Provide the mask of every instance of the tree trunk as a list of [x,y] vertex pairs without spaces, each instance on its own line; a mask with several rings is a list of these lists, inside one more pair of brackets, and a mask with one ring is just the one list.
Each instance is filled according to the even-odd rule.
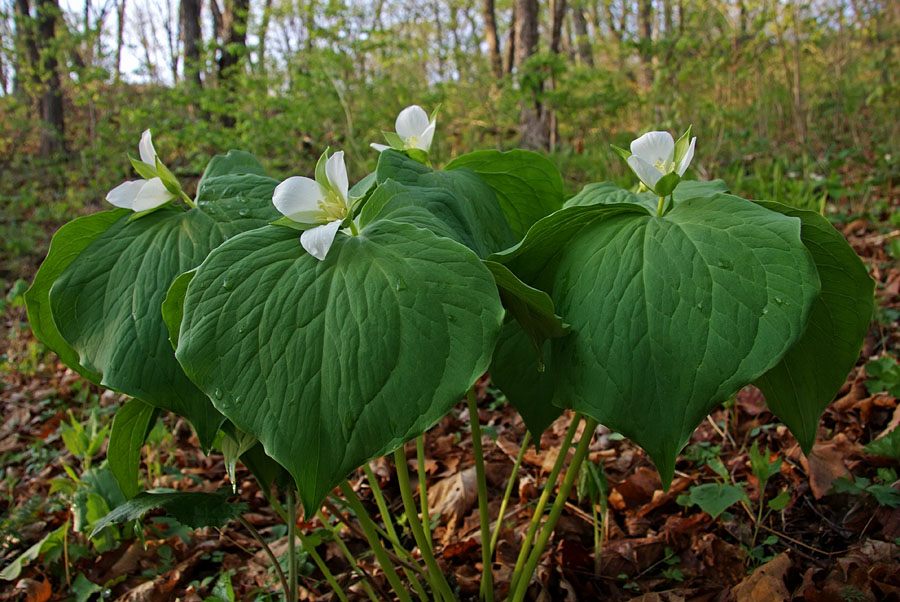
[[127,0],[120,0],[117,9],[117,26],[116,45],[115,62],[116,66],[115,71],[116,75],[115,78],[117,82],[121,79],[121,67],[122,51],[124,44],[125,13]]
[[[520,146],[530,149],[547,149],[549,145],[549,136],[548,125],[544,117],[539,97],[543,87],[543,81],[532,81],[532,89],[523,89],[522,94],[525,99],[522,106],[519,123],[520,137]],[[514,64],[516,69],[520,70],[528,58],[534,54],[538,45],[538,19],[539,9],[537,0],[516,0],[515,5],[516,20],[515,35],[516,39]]]
[[555,54],[559,54],[560,48],[562,28],[566,9],[566,0],[551,0],[551,28],[550,51]]
[[638,77],[640,87],[645,93],[651,89],[653,82],[652,49],[653,38],[652,34],[653,30],[652,0],[638,0],[638,24],[640,39],[639,53],[641,65],[640,65]]
[[[240,66],[241,57],[246,53],[246,39],[247,21],[249,13],[249,0],[228,0],[222,20],[223,30],[222,48],[218,63],[218,78],[220,85],[230,89],[234,88],[234,78]],[[234,127],[236,120],[234,115],[226,113],[222,115],[222,122],[225,127]]]
[[265,0],[264,8],[260,25],[258,49],[258,57],[257,68],[260,73],[266,73],[266,38],[268,31],[272,8],[272,0]]
[[38,34],[43,46],[41,54],[41,74],[44,87],[41,104],[41,112],[42,122],[40,142],[40,154],[45,157],[66,152],[63,102],[60,77],[58,71],[57,51],[55,47],[56,25],[60,12],[58,0],[38,0]]
[[573,22],[576,38],[575,45],[577,61],[589,67],[594,66],[592,49],[590,39],[588,35],[587,22],[584,12],[583,0],[579,0],[572,6]]
[[516,29],[517,23],[516,8],[516,4],[514,1],[513,5],[506,49],[505,58],[504,72],[508,74],[511,73],[514,66],[514,62],[516,49]]
[[183,68],[185,81],[190,82],[198,88],[202,87],[201,73],[202,69],[200,50],[202,42],[202,33],[200,21],[201,17],[201,0],[181,0],[182,32],[184,48],[184,59]]
[[29,0],[15,0],[14,11],[14,17],[16,32],[16,69],[13,88],[16,95],[24,98],[30,94],[25,80],[30,80],[31,84],[39,86],[38,68],[40,59],[40,55],[36,40],[35,21],[31,13]]
[[487,42],[489,50],[489,57],[491,66],[491,70],[495,77],[499,79],[502,75],[503,71],[500,54],[495,15],[495,9],[494,0],[483,0],[483,16],[485,24],[485,38]]

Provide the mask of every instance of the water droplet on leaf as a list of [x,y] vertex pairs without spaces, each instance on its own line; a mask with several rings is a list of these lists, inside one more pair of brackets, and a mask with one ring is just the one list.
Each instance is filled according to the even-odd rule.
[[214,392],[215,398],[221,400],[223,397],[223,393],[220,388],[216,388]]
[[249,215],[250,214],[250,210],[246,208],[242,208],[238,212],[240,216],[245,217]]

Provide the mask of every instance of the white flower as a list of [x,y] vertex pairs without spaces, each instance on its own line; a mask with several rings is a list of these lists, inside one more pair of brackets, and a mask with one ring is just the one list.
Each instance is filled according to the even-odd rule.
[[630,147],[631,152],[627,159],[627,163],[644,185],[656,192],[657,183],[666,175],[676,173],[680,178],[685,173],[694,155],[696,136],[687,143],[691,128],[686,131],[677,144],[668,132],[660,131],[650,131],[632,142]]
[[301,246],[318,260],[324,260],[342,223],[352,214],[353,204],[348,194],[348,180],[343,151],[339,151],[327,158],[327,150],[320,159],[316,169],[316,180],[300,176],[289,177],[274,189],[273,203],[278,211],[294,222],[315,226],[304,231],[301,236]]
[[[126,181],[107,193],[106,200],[113,205],[117,207],[130,209],[136,212],[146,211],[160,206],[172,200],[176,196],[169,191],[159,176],[148,179]],[[148,167],[142,171],[148,174],[157,174],[157,155],[153,145],[150,130],[143,131],[139,145],[140,162]]]
[[420,150],[427,153],[430,148],[435,130],[436,116],[433,112],[431,118],[419,105],[412,105],[402,110],[395,121],[396,134],[390,133],[384,133],[390,146],[374,143],[369,145],[380,152],[389,148],[397,150]]

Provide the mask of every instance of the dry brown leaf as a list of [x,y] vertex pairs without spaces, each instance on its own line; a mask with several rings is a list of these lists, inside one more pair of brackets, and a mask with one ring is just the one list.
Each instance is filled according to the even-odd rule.
[[782,553],[756,570],[739,584],[732,589],[732,596],[736,602],[786,602],[791,596],[784,582],[785,575],[791,566],[791,561],[787,553]]
[[844,460],[858,451],[858,447],[851,443],[841,432],[830,441],[816,444],[808,457],[801,457],[801,462],[807,472],[812,493],[816,499],[820,499],[826,495],[831,488],[833,481],[838,478],[850,475]]
[[45,580],[39,581],[25,578],[18,581],[15,587],[16,590],[24,592],[26,602],[46,602],[52,594],[51,586],[49,581]]
[[457,524],[474,506],[477,500],[477,484],[475,467],[471,467],[449,477],[437,481],[430,489],[428,493],[429,510],[431,515],[439,515],[441,520],[453,525]]

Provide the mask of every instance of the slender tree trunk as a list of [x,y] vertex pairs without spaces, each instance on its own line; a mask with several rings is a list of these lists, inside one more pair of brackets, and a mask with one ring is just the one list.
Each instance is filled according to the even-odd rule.
[[593,54],[587,28],[587,21],[585,17],[585,12],[583,4],[583,0],[577,0],[572,7],[573,24],[576,38],[575,43],[576,57],[579,62],[590,67],[594,67]]
[[645,93],[651,89],[653,82],[652,50],[653,38],[653,19],[652,0],[638,0],[638,24],[640,39],[639,57],[641,63],[638,80],[641,88]]
[[[234,87],[235,72],[239,69],[241,57],[246,53],[246,39],[247,21],[250,7],[249,0],[230,0],[226,5],[226,11],[223,17],[223,29],[224,33],[222,49],[218,64],[218,77],[220,85],[230,88]],[[222,115],[222,123],[227,127],[234,127],[236,120],[235,116],[227,113]]]
[[506,48],[504,70],[507,74],[511,73],[515,65],[516,41],[517,16],[516,9],[516,1],[513,4]]
[[[539,96],[542,91],[543,81],[532,81],[533,89],[522,89],[524,100],[520,114],[519,126],[520,134],[520,146],[531,149],[547,149],[549,145],[549,134],[547,124],[544,117]],[[521,69],[526,60],[536,52],[538,44],[538,21],[539,9],[537,0],[516,0],[515,6],[516,18],[516,26],[515,31],[516,41],[514,62],[517,70]]]
[[32,16],[29,0],[15,0],[14,11],[14,18],[16,30],[16,61],[17,65],[13,88],[16,95],[23,98],[34,92],[28,91],[28,80],[38,90],[40,85],[39,71],[40,53],[37,45],[35,24],[35,20]]
[[121,79],[121,67],[122,51],[124,44],[124,36],[125,20],[126,4],[127,0],[120,0],[117,9],[117,28],[116,43],[115,62],[116,66],[115,71],[115,78],[117,82]]
[[182,32],[184,52],[184,79],[198,88],[202,87],[202,81],[201,74],[202,70],[201,57],[202,33],[200,20],[202,4],[200,0],[181,0]]
[[38,34],[43,46],[41,54],[41,73],[44,87],[41,105],[42,124],[40,142],[40,154],[45,157],[66,152],[65,137],[65,125],[61,82],[58,70],[57,50],[55,46],[57,20],[60,14],[59,0],[38,0]]
[[264,74],[267,72],[266,61],[266,39],[268,32],[272,8],[272,0],[265,0],[263,12],[260,25],[258,48],[258,61],[257,68],[259,72]]
[[494,0],[483,0],[483,17],[485,25],[485,38],[488,45],[491,68],[493,74],[498,79],[502,76],[503,68],[501,61],[495,14],[495,7]]

